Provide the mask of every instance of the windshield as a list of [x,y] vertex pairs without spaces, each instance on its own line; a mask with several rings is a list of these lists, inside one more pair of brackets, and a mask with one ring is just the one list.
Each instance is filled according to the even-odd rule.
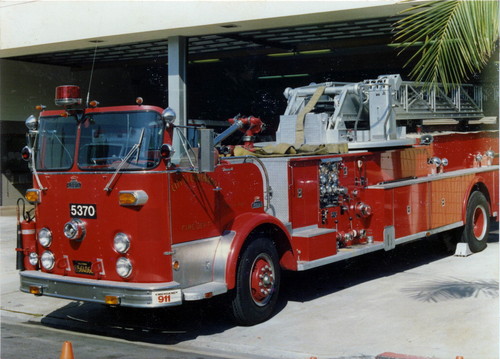
[[77,124],[76,118],[72,116],[64,117],[55,116],[53,117],[45,117],[41,118],[39,135],[37,139],[36,150],[37,155],[35,164],[38,170],[65,170],[70,169],[73,163],[73,157],[74,155]]
[[78,166],[83,169],[115,170],[122,161],[127,161],[121,168],[125,170],[137,170],[155,167],[160,161],[159,151],[162,141],[163,123],[159,114],[155,112],[118,112],[114,113],[95,113],[86,115],[82,121],[79,147]]

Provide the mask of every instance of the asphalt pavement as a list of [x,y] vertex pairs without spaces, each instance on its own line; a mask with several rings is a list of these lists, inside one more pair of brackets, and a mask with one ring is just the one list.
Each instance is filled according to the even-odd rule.
[[[387,352],[439,359],[455,359],[458,355],[468,359],[493,359],[499,357],[499,260],[498,227],[496,223],[490,234],[488,248],[483,252],[466,257],[457,257],[447,252],[441,240],[435,237],[407,244],[389,252],[380,252],[300,273],[285,273],[279,307],[275,316],[266,322],[252,327],[237,327],[229,320],[223,297],[169,309],[144,310],[123,308],[108,308],[102,305],[76,302],[47,297],[37,297],[19,292],[19,278],[15,266],[15,217],[4,216],[0,218],[0,256],[1,282],[2,358],[49,358],[48,352],[40,349],[40,338],[55,332],[52,340],[43,341],[56,354],[65,340],[75,340],[75,359],[98,358],[169,357],[190,358],[273,358],[306,359],[373,358]],[[17,339],[22,335],[41,337],[34,341],[26,341],[22,347]],[[107,343],[117,352],[113,355],[98,351]],[[177,352],[177,356],[162,355],[162,349]]]

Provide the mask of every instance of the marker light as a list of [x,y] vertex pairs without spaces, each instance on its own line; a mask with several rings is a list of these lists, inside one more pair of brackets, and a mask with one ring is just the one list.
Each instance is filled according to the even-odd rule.
[[438,167],[441,166],[442,162],[440,158],[438,157],[433,157],[428,159],[428,164],[432,164],[438,166]]
[[47,228],[42,228],[38,233],[38,238],[39,242],[43,247],[47,248],[51,245],[52,241],[52,236],[51,231]]
[[29,292],[32,294],[39,296],[41,296],[43,292],[41,286],[37,286],[33,285],[31,286],[29,286]]
[[36,203],[40,203],[41,201],[41,194],[40,190],[36,189],[28,189],[26,192],[25,197],[29,202],[33,204]]
[[21,156],[23,160],[27,161],[31,160],[32,156],[32,151],[30,147],[26,146],[21,150]]
[[123,254],[127,252],[129,250],[130,246],[130,240],[126,234],[120,232],[116,234],[114,238],[114,242],[113,246],[115,250],[119,253]]
[[99,104],[99,102],[95,100],[93,100],[89,102],[89,106],[93,108],[96,108]]
[[42,266],[47,270],[52,270],[55,264],[55,258],[52,252],[48,251],[45,251],[41,256],[41,257],[40,261]]
[[132,271],[132,266],[131,262],[128,258],[122,257],[121,257],[117,260],[116,265],[116,272],[123,278],[127,278],[131,275]]
[[55,103],[57,106],[61,106],[81,104],[82,100],[80,94],[80,89],[78,86],[70,85],[66,85],[62,86],[56,87],[55,98]]
[[169,144],[163,144],[160,149],[160,154],[162,158],[167,159],[171,158],[175,152],[174,148]]
[[105,304],[112,305],[119,305],[120,303],[120,298],[116,296],[108,295],[106,295],[105,298]]
[[491,150],[489,150],[485,152],[485,156],[487,157],[494,158],[495,156],[495,152]]
[[119,194],[119,204],[123,206],[135,206],[144,205],[148,200],[148,196],[146,192],[142,190],[133,190],[131,191],[120,191]]
[[137,97],[135,101],[138,106],[139,104],[139,106],[143,104],[143,98],[141,97]]
[[32,251],[29,255],[29,263],[33,266],[37,266],[38,264],[38,257],[37,253],[33,252]]
[[173,261],[172,266],[174,270],[178,271],[180,268],[180,262],[178,260],[174,260],[176,261]]

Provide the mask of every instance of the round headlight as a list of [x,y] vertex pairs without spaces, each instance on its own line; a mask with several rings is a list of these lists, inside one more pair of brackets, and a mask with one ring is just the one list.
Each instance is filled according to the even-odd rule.
[[51,231],[47,228],[43,228],[39,231],[38,236],[39,243],[44,247],[47,248],[51,245],[52,241],[52,236]]
[[128,258],[122,257],[121,257],[117,260],[116,265],[116,270],[118,274],[119,275],[124,278],[128,278],[131,275],[132,271],[132,266],[131,262]]
[[85,223],[82,221],[78,219],[72,219],[71,221],[66,223],[63,230],[65,236],[70,239],[82,239],[85,234]]
[[120,232],[115,235],[114,240],[114,250],[118,252],[123,254],[127,252],[129,250],[130,246],[130,240],[126,234]]
[[50,270],[54,267],[55,263],[55,258],[52,252],[48,251],[45,251],[41,256],[41,263],[44,269],[45,268],[46,270]]
[[37,253],[33,252],[32,251],[29,255],[29,262],[32,266],[36,266],[38,263],[38,257]]

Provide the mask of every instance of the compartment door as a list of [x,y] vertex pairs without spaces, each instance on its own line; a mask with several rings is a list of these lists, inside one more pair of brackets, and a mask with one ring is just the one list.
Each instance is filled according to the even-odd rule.
[[319,216],[319,200],[318,163],[315,159],[314,161],[291,161],[289,167],[289,199],[290,207],[289,211],[292,224],[292,228],[298,228],[318,224]]

